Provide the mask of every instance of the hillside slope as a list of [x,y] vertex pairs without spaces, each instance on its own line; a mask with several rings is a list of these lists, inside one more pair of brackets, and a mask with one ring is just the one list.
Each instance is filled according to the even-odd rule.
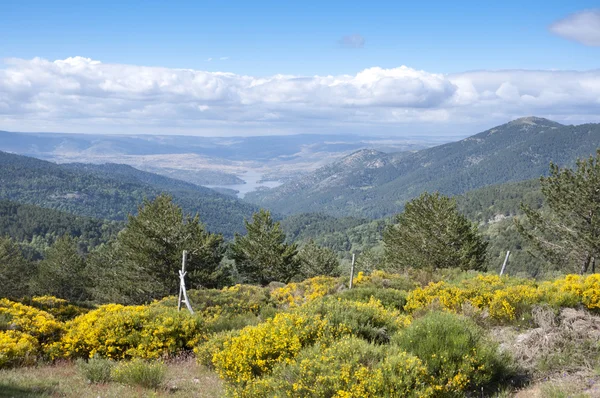
[[236,199],[205,188],[160,176],[156,176],[121,165],[70,165],[64,166],[33,158],[0,152],[0,199],[31,204],[64,211],[78,215],[111,220],[125,220],[128,214],[134,214],[144,198],[150,199],[163,192],[171,193],[175,202],[182,206],[186,212],[199,213],[201,219],[210,231],[219,232],[230,237],[234,232],[243,230],[243,219],[250,216],[257,209],[253,206],[242,202]]
[[577,157],[590,156],[600,145],[600,124],[588,124],[576,126],[567,126],[542,118],[529,117],[515,120],[463,140],[418,151],[387,154],[370,150],[358,151],[333,164],[320,169],[300,179],[270,190],[263,190],[247,195],[246,200],[277,212],[289,214],[318,211],[337,216],[384,217],[399,212],[405,202],[426,191],[439,191],[444,194],[455,195],[488,185],[532,179],[547,173],[549,161],[568,166],[573,165]]

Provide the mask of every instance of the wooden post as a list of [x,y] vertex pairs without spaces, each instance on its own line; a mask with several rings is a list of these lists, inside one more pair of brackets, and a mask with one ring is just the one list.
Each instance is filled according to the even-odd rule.
[[181,302],[185,303],[186,307],[193,316],[194,312],[188,299],[185,285],[185,278],[186,272],[185,270],[187,258],[187,252],[188,251],[184,250],[182,256],[182,268],[179,272],[180,280],[180,287],[178,303],[178,311],[182,310],[181,309]]
[[500,272],[500,276],[502,276],[504,274],[506,266],[507,265],[510,253],[510,251],[507,251],[505,259]]
[[355,262],[355,255],[353,252],[352,257],[351,269],[350,278],[349,289],[352,289],[353,285],[354,272]]

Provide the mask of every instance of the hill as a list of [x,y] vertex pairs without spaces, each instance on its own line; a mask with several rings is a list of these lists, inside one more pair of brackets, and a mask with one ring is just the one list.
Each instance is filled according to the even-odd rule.
[[53,243],[58,238],[64,235],[68,235],[78,238],[80,251],[88,251],[102,243],[107,242],[121,230],[124,224],[118,221],[108,221],[73,215],[65,212],[31,205],[2,200],[0,204],[0,236],[9,236],[21,244],[32,257],[39,257],[45,249]]
[[269,190],[264,189],[247,195],[246,200],[280,213],[289,214],[315,211],[337,216],[351,216],[377,218],[388,216],[401,211],[403,204],[424,191],[438,191],[447,195],[458,195],[474,189],[490,185],[536,178],[547,173],[549,162],[553,161],[562,166],[572,166],[577,158],[592,155],[600,144],[600,124],[588,124],[568,127],[543,118],[528,117],[515,120],[460,141],[446,144],[414,152],[384,153],[371,150],[361,150],[303,177]]
[[0,152],[0,199],[36,205],[68,212],[76,215],[113,220],[125,220],[128,214],[134,214],[144,198],[150,199],[163,192],[171,194],[175,202],[183,207],[186,212],[197,213],[210,231],[222,233],[227,236],[232,236],[234,232],[243,230],[243,219],[250,216],[257,209],[253,206],[242,202],[232,197],[195,185],[141,171],[122,165],[60,165],[33,158]]

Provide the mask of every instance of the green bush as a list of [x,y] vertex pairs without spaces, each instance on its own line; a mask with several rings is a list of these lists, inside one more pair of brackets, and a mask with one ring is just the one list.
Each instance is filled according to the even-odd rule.
[[372,287],[360,287],[337,293],[335,296],[346,300],[362,302],[369,302],[372,297],[381,302],[384,307],[397,310],[402,310],[406,303],[407,292],[395,289]]
[[91,383],[106,383],[111,381],[111,372],[115,366],[115,362],[111,360],[102,358],[98,356],[94,356],[88,360],[79,359],[77,362],[78,367],[86,379]]
[[251,313],[246,314],[230,315],[222,315],[212,319],[207,323],[208,332],[213,333],[218,333],[233,330],[240,330],[249,325],[253,326],[258,324],[260,320],[257,316]]
[[166,375],[167,366],[161,362],[149,362],[139,359],[135,359],[128,362],[119,363],[112,371],[112,378],[118,382],[129,385],[135,385],[150,389],[156,389],[162,386]]
[[444,396],[462,396],[464,391],[485,387],[507,373],[508,358],[499,354],[497,346],[486,338],[483,331],[472,321],[466,317],[444,312],[431,312],[416,320],[408,327],[393,338],[394,342],[403,350],[413,354],[422,360],[433,379],[434,389]]
[[387,347],[374,345],[356,337],[347,336],[328,346],[318,344],[302,351],[294,362],[279,364],[270,376],[256,380],[247,386],[241,395],[251,397],[269,397],[294,396],[312,398],[351,397],[359,398],[400,397],[422,397],[428,395],[428,389],[421,381],[427,378],[425,368],[419,359],[409,354]]
[[383,344],[388,343],[391,335],[410,322],[408,317],[404,316],[395,311],[387,310],[381,303],[376,300],[372,299],[365,303],[361,302],[344,300],[334,297],[326,297],[307,304],[300,308],[301,312],[314,316],[319,316],[329,321],[330,325],[344,325],[350,334],[355,335],[368,341]]
[[[236,285],[220,289],[208,289],[192,290],[188,291],[188,297],[192,305],[195,312],[200,313],[206,317],[222,315],[235,315],[251,313],[258,315],[263,308],[271,305],[271,301],[269,290],[258,286],[248,285]],[[173,308],[177,306],[177,297],[171,296],[163,299],[156,304],[159,305]]]

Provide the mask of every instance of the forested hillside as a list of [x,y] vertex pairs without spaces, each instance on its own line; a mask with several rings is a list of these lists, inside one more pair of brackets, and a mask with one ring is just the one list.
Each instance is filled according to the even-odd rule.
[[250,216],[256,207],[242,202],[230,196],[224,195],[211,190],[164,177],[157,176],[120,165],[60,165],[28,157],[0,152],[0,199],[36,205],[68,212],[76,215],[93,217],[98,219],[125,220],[128,214],[134,214],[144,198],[152,199],[162,192],[166,192],[173,196],[175,202],[182,206],[186,211],[199,214],[209,230],[222,233],[227,236],[232,236],[234,232],[243,230],[243,219]]
[[56,240],[64,235],[68,235],[77,239],[79,250],[86,252],[102,243],[107,242],[119,232],[124,226],[124,222],[99,220],[88,217],[76,216],[68,213],[36,206],[1,200],[0,205],[0,236],[9,236],[23,247],[31,256],[40,256],[46,248],[52,245]]
[[576,158],[591,156],[600,145],[600,124],[589,124],[574,126],[565,126],[546,119],[530,117],[515,120],[463,140],[418,151],[387,154],[369,150],[360,151],[298,180],[292,181],[271,190],[263,190],[246,196],[247,200],[277,212],[289,214],[316,211],[338,216],[350,216],[378,218],[400,212],[404,203],[425,191],[437,191],[449,195],[456,195],[488,185],[532,179],[547,174],[550,160],[562,166],[573,166]]

